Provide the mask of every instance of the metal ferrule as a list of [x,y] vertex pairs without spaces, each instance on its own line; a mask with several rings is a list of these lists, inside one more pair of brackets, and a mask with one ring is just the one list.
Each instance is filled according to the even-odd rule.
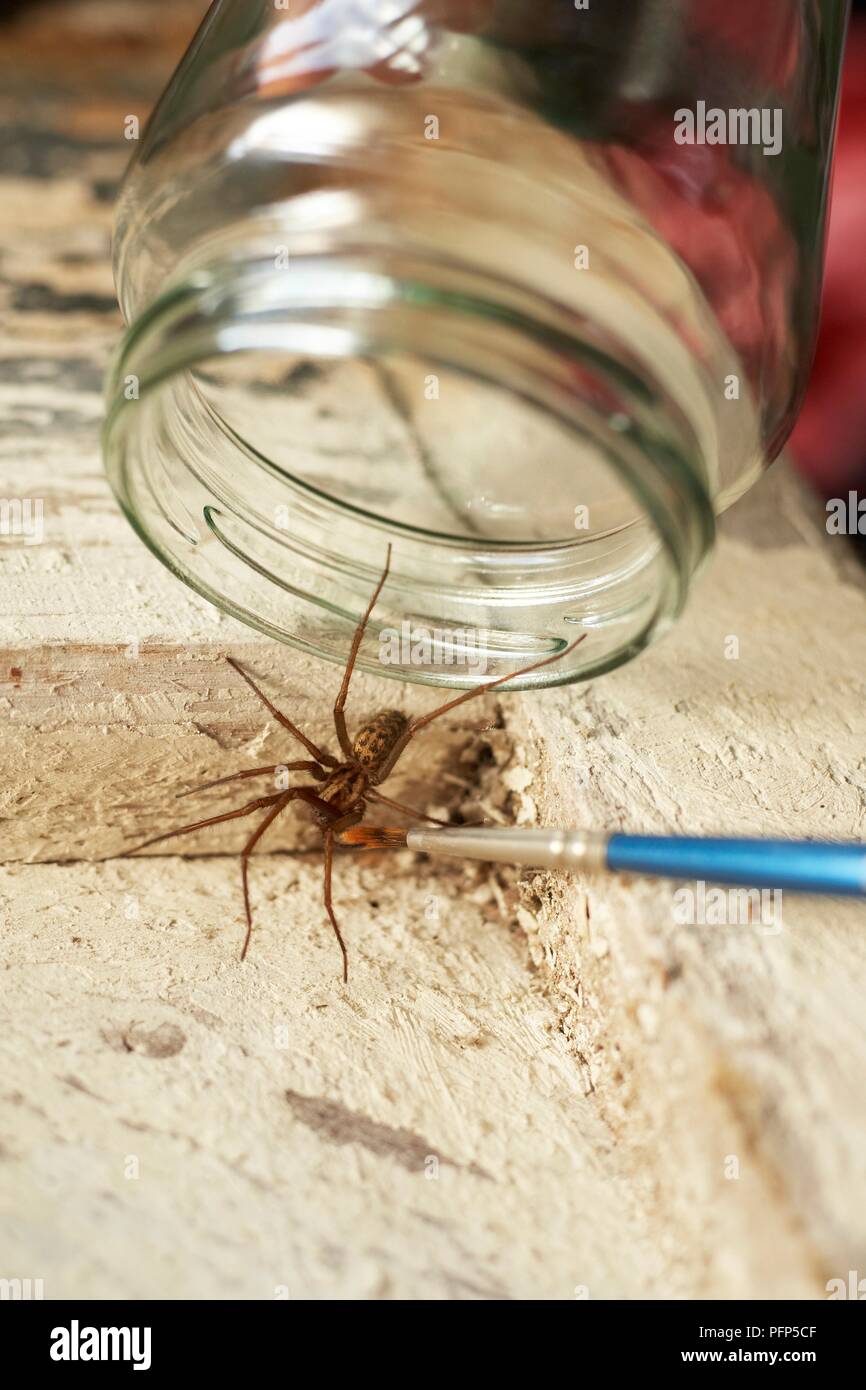
[[435,855],[450,855],[464,858],[531,866],[590,872],[602,870],[606,867],[606,849],[609,837],[605,832],[574,830],[552,830],[545,835],[536,828],[476,828],[456,827],[438,830],[428,829],[412,829],[407,836],[407,846],[414,850]]

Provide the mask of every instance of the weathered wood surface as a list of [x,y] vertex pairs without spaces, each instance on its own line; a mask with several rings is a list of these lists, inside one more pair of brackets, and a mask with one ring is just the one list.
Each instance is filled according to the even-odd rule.
[[[337,671],[260,641],[183,590],[143,549],[113,506],[97,454],[101,373],[119,329],[107,260],[111,184],[123,165],[122,116],[145,106],[171,66],[193,7],[170,7],[179,27],[161,46],[145,5],[121,9],[128,37],[97,49],[81,27],[104,8],[39,6],[0,36],[0,60],[11,73],[0,112],[20,133],[2,144],[1,495],[44,499],[43,544],[0,543],[0,724],[3,959],[0,1118],[0,1277],[44,1277],[47,1296],[469,1298],[609,1296],[822,1296],[827,1279],[866,1268],[863,978],[866,934],[861,906],[784,897],[781,930],[677,924],[673,885],[515,875],[398,857],[341,860],[335,894],[351,945],[352,980],[340,984],[336,946],[322,918],[319,858],[309,853],[261,856],[252,872],[258,926],[249,962],[240,967],[241,911],[237,860],[217,857],[83,863],[157,827],[178,787],[286,752],[222,657],[229,650],[263,674],[311,734],[325,735]],[[478,715],[454,720],[407,760],[405,795],[526,822],[865,836],[864,573],[782,467],[736,509],[684,623],[650,654],[590,686],[486,701],[485,713],[502,726],[474,733]],[[354,695],[359,714],[383,702],[427,709],[437,697],[363,676]],[[231,833],[185,847],[192,851],[236,848]],[[304,847],[297,821],[272,843]]]

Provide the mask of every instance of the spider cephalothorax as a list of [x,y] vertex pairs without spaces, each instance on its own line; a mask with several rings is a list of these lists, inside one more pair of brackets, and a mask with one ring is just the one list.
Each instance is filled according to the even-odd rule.
[[[344,817],[362,806],[372,787],[382,780],[382,773],[409,724],[408,718],[397,711],[387,710],[381,712],[361,727],[353,743],[351,761],[340,764],[325,775],[325,779],[316,790],[319,799]],[[315,806],[314,812],[320,824],[326,829],[331,823],[331,815]]]
[[166,832],[135,846],[128,854],[177,836],[265,810],[265,815],[241,852],[242,881],[247,930],[240,959],[246,956],[253,927],[248,882],[248,861],[253,849],[280,813],[295,800],[310,806],[323,834],[325,907],[342,953],[344,982],[348,977],[348,959],[344,941],[332,905],[332,864],[335,844],[351,848],[383,849],[404,846],[407,831],[399,826],[371,827],[361,825],[370,803],[383,805],[415,819],[438,824],[443,823],[384,795],[376,788],[388,778],[412,737],[436,718],[489,689],[561,659],[582,641],[586,634],[558,652],[521,670],[471,688],[428,714],[412,720],[396,710],[383,710],[364,724],[351,742],[344,714],[350,681],[366,626],[390,571],[391,549],[389,545],[385,568],[355,633],[334,711],[335,730],[344,761],[312,742],[273,703],[236,661],[228,657],[229,664],[250,686],[274,718],[307,750],[310,759],[246,770],[192,789],[190,793],[241,780],[291,771],[306,772],[315,784],[294,786],[254,800],[240,808]]

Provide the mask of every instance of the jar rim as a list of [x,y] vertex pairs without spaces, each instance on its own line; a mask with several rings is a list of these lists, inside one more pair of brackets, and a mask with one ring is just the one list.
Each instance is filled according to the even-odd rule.
[[[519,334],[544,367],[531,380],[543,406],[569,428],[568,368],[588,363],[631,402],[631,410],[605,429],[610,461],[635,498],[659,555],[645,557],[643,582],[657,591],[645,600],[643,622],[629,628],[628,610],[641,576],[626,570],[609,585],[609,615],[596,592],[584,615],[590,626],[620,625],[625,639],[596,652],[578,649],[581,661],[565,671],[549,667],[534,684],[556,684],[600,673],[626,660],[674,620],[686,600],[691,579],[712,545],[715,515],[700,463],[687,460],[670,434],[640,428],[659,390],[633,370],[626,352],[608,356],[556,306],[533,304],[531,314],[520,314],[513,287],[489,281],[487,297],[468,296],[455,265],[410,266],[402,276],[365,261],[361,247],[351,254],[344,249],[339,257],[306,257],[303,276],[292,278],[274,269],[272,259],[251,252],[183,269],[129,326],[109,374],[104,449],[110,480],[122,507],[143,539],[174,572],[220,607],[272,636],[340,661],[341,642],[328,647],[278,623],[196,568],[195,550],[183,555],[183,528],[155,519],[152,503],[142,506],[142,441],[136,442],[136,421],[145,418],[140,405],[185,384],[184,406],[190,406],[191,374],[209,361],[275,349],[316,358],[303,347],[303,322],[337,297],[336,313],[365,313],[365,354],[394,348],[396,313],[409,335],[430,310],[458,315],[488,335]],[[437,566],[435,585],[448,611],[473,612],[501,597],[504,622],[518,609],[564,613],[578,608],[589,592],[577,572],[588,563],[588,546],[611,536],[529,539],[461,535],[413,525],[362,508],[288,472],[240,438],[232,440],[232,507],[219,494],[228,476],[207,475],[212,498],[195,504],[208,532],[243,565],[279,587],[281,560],[260,565],[249,539],[276,555],[275,539],[258,517],[247,515],[234,474],[242,461],[255,491],[264,473],[305,513],[304,529],[286,538],[289,549],[305,546],[316,565],[342,571],[342,584],[362,595],[380,566],[377,557],[389,538],[399,548],[394,581],[418,611],[425,611],[422,564]],[[447,672],[389,671],[383,673],[432,684],[466,684]],[[305,595],[324,611],[353,618],[344,596]],[[316,542],[321,530],[329,527],[352,539],[346,555]],[[458,572],[467,557],[487,572],[474,595]],[[469,375],[473,364],[449,342],[439,359]],[[323,356],[339,360],[358,347],[346,337]],[[516,595],[513,574],[528,567],[535,579]],[[512,654],[516,670],[529,648],[517,636]],[[628,598],[616,606],[616,584]]]

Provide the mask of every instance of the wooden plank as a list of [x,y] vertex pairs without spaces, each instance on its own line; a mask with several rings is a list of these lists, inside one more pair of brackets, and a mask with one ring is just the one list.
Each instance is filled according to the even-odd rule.
[[[223,860],[85,866],[15,866],[5,871],[0,892],[17,904],[3,939],[14,1010],[0,1042],[6,1064],[0,1127],[5,1175],[0,1203],[4,1268],[45,1278],[45,1297],[392,1298],[435,1299],[572,1298],[578,1284],[597,1296],[649,1293],[648,1272],[656,1264],[645,1220],[618,1179],[619,1157],[527,972],[523,941],[497,919],[483,872],[420,873],[410,862],[381,869],[351,860],[342,866],[336,895],[352,942],[352,974],[348,989],[339,980],[339,953],[321,915],[321,866],[308,858],[265,856],[252,875],[260,928],[247,963],[240,968],[237,867]],[[438,921],[424,914],[431,900],[439,905]]]
[[[861,903],[790,896],[767,906],[767,923],[687,926],[677,920],[676,885],[622,880],[576,883],[543,873],[527,881],[521,923],[552,986],[562,1025],[611,1126],[632,1150],[636,1182],[645,1163],[667,1217],[671,1258],[696,1245],[703,1289],[716,1291],[730,1279],[751,1297],[777,1296],[787,1288],[781,1248],[795,1249],[790,1270],[811,1276],[815,1292],[865,1261],[866,1219],[862,1193],[866,1164],[866,1127],[861,1080],[866,1040],[860,994],[866,968],[866,921]],[[863,714],[866,638],[864,572],[843,539],[826,537],[820,508],[780,466],[730,515],[719,551],[683,624],[649,655],[579,692],[560,690],[522,706],[514,733],[534,773],[527,788],[540,820],[690,833],[719,832],[866,839],[866,763]],[[758,1182],[766,1206],[752,1210],[740,1184],[745,1176]]]

